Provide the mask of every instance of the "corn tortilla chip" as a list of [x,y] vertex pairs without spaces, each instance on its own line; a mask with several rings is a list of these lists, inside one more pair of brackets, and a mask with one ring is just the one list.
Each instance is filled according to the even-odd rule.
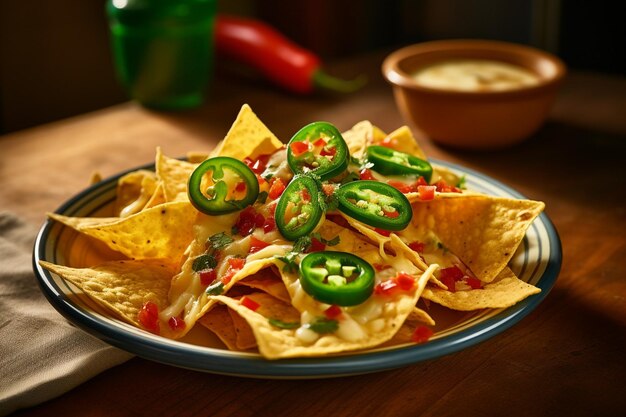
[[517,278],[513,272],[507,267],[490,283],[486,284],[483,288],[463,291],[457,291],[453,292],[438,288],[426,288],[422,295],[423,298],[444,306],[454,310],[469,311],[487,308],[504,308],[509,307],[526,298],[531,295],[539,293],[540,289]]
[[127,217],[142,210],[150,200],[156,191],[158,184],[156,175],[153,171],[145,170],[138,170],[125,175],[118,180],[114,213],[120,217]]
[[187,190],[188,179],[198,165],[193,163],[172,158],[163,155],[160,148],[157,148],[156,165],[156,175],[162,182],[164,195],[166,201],[188,201]]
[[111,248],[130,258],[139,259],[156,258],[169,260],[175,263],[179,261],[193,237],[193,227],[198,212],[193,208],[189,202],[174,202],[160,205],[140,212],[125,218],[75,218],[54,214],[48,214],[51,218],[73,228],[79,232],[100,240]]
[[110,310],[129,323],[141,328],[137,317],[144,304],[149,301],[155,303],[160,309],[168,304],[167,294],[170,286],[170,281],[174,273],[171,265],[162,260],[133,260],[111,261],[92,268],[73,268],[40,261],[41,266],[69,281],[78,287],[94,301]]
[[236,351],[239,350],[237,346],[237,333],[232,319],[229,310],[226,306],[220,304],[216,304],[200,318],[198,320],[199,323],[214,333],[226,346],[230,350]]

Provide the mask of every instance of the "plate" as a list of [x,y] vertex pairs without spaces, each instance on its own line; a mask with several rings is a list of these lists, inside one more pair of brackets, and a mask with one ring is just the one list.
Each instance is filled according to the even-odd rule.
[[[82,259],[85,263],[89,258],[89,248],[77,233],[62,225],[48,220],[39,231],[34,248],[33,267],[43,292],[54,308],[78,327],[112,345],[147,359],[167,364],[200,371],[250,377],[277,378],[317,378],[375,372],[401,367],[429,360],[468,348],[493,337],[511,327],[536,308],[545,298],[555,283],[560,270],[562,256],[559,236],[548,216],[543,212],[531,225],[509,265],[519,278],[541,288],[541,293],[534,295],[511,307],[504,309],[489,309],[476,312],[450,312],[440,325],[440,317],[434,314],[440,326],[427,344],[410,344],[318,358],[267,360],[258,354],[234,352],[219,347],[219,341],[206,330],[206,334],[198,334],[204,330],[196,326],[185,339],[177,341],[162,338],[110,317],[73,285],[39,266],[38,261],[43,260],[59,264],[77,266],[75,260]],[[130,170],[95,184],[67,201],[55,212],[68,216],[86,217],[107,215],[115,196],[117,179]],[[437,164],[447,167],[459,175],[465,175],[468,189],[495,196],[525,198],[520,193],[485,175],[455,164],[433,160]],[[134,169],[154,169],[154,165],[145,165]]]

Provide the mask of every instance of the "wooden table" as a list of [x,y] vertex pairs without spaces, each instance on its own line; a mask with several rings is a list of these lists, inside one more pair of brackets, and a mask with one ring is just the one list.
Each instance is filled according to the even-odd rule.
[[[109,416],[113,415],[240,416],[257,415],[410,416],[495,415],[522,416],[621,415],[626,408],[626,197],[626,80],[575,72],[569,76],[547,125],[529,141],[509,150],[470,153],[439,148],[427,141],[421,141],[431,156],[462,164],[503,181],[533,199],[543,200],[562,240],[564,260],[559,280],[547,299],[518,325],[484,343],[452,355],[392,371],[343,378],[293,381],[248,379],[200,373],[135,358],[100,375],[56,399],[17,414],[27,416],[60,415]],[[286,139],[302,125],[313,120],[329,120],[345,130],[361,119],[369,119],[388,132],[404,123],[378,70],[383,54],[373,54],[333,65],[334,72],[347,75],[366,70],[371,80],[368,86],[356,94],[340,97],[294,97],[254,80],[243,80],[221,73],[207,105],[187,113],[156,113],[128,103],[0,138],[0,208],[18,213],[32,223],[41,224],[46,213],[87,185],[94,171],[106,176],[152,160],[157,144],[169,155],[184,155],[189,149],[208,150],[224,136],[242,103],[247,102],[279,137]]]

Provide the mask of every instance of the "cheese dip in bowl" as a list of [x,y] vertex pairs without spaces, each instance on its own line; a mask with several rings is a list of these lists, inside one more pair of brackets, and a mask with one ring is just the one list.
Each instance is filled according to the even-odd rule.
[[490,149],[506,147],[523,141],[541,127],[547,117],[559,86],[566,72],[565,65],[556,57],[540,50],[521,45],[503,42],[476,40],[449,40],[420,43],[403,48],[388,56],[383,63],[382,70],[385,77],[392,86],[397,105],[405,117],[428,138],[443,145],[467,149]]

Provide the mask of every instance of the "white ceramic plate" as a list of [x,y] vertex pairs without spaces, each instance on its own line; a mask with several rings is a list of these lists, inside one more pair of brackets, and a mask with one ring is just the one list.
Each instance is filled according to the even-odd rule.
[[[405,366],[449,354],[480,343],[511,327],[538,306],[553,287],[560,270],[562,254],[559,236],[549,218],[543,213],[534,221],[510,264],[517,276],[541,289],[541,293],[532,296],[510,308],[484,310],[472,313],[456,313],[447,320],[444,328],[438,330],[428,343],[418,345],[412,344],[319,358],[295,359],[269,361],[257,354],[233,352],[220,347],[219,342],[205,329],[206,334],[194,334],[195,328],[184,341],[175,341],[156,336],[108,316],[78,289],[58,276],[40,267],[37,261],[42,260],[65,265],[69,258],[86,249],[76,242],[76,233],[56,222],[47,221],[42,227],[36,240],[33,257],[33,266],[41,287],[49,302],[65,317],[80,328],[119,348],[154,361],[207,372],[254,377],[289,378],[313,378],[374,372]],[[55,212],[68,216],[87,217],[101,214],[110,206],[115,197],[117,179],[125,172],[93,185],[68,201]],[[449,168],[459,175],[465,175],[468,189],[496,196],[523,198],[518,192],[485,175],[451,163],[432,161]]]

